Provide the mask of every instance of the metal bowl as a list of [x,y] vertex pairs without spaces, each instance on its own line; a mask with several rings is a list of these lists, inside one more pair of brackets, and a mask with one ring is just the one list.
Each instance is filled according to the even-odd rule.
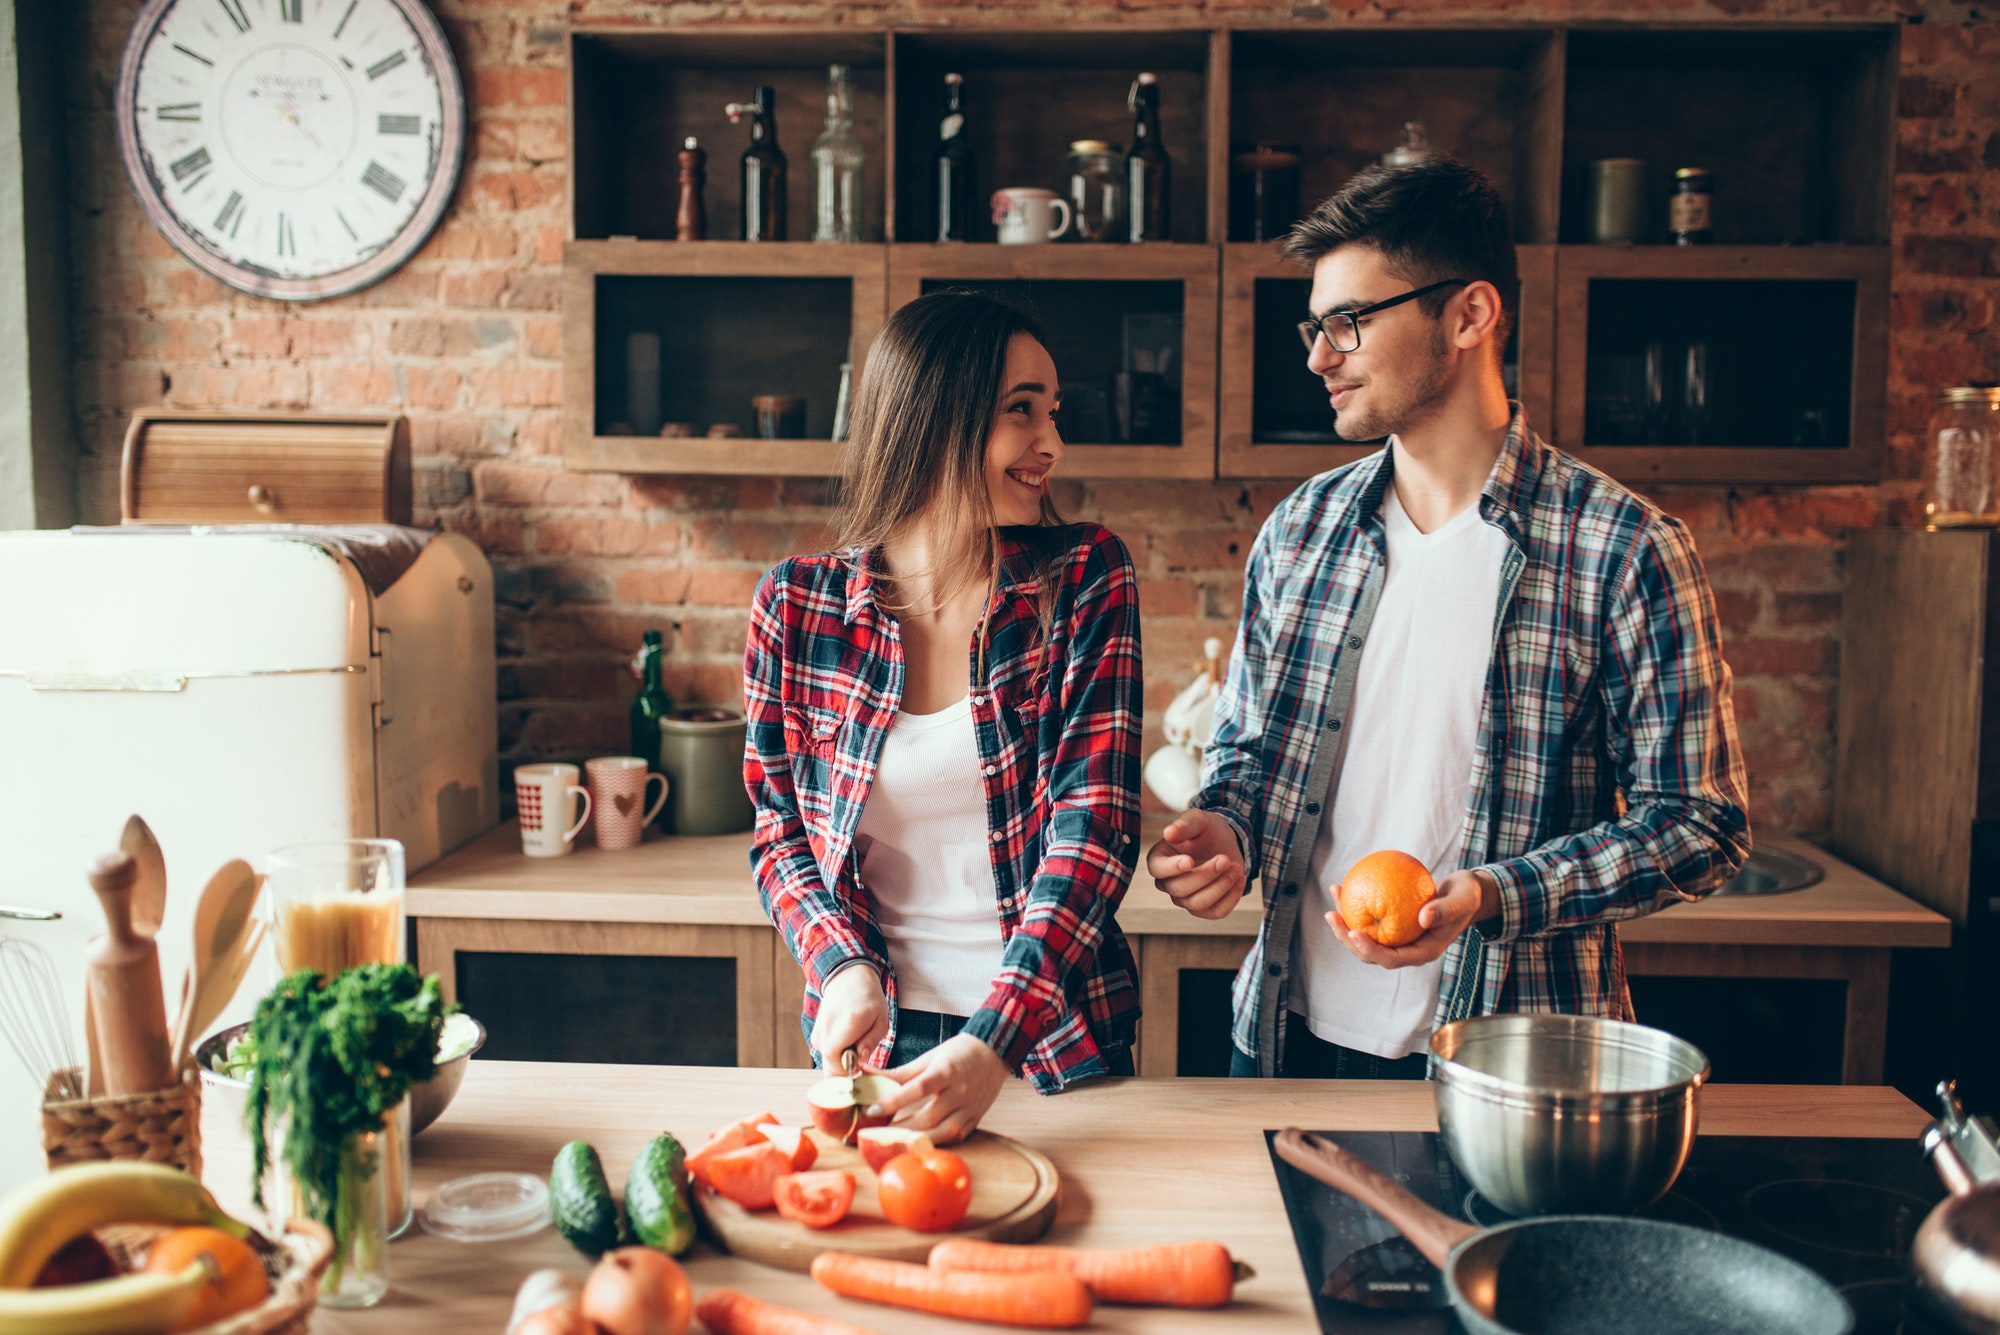
[[1683,1167],[1697,1131],[1699,1090],[1711,1073],[1707,1057],[1692,1045],[1663,1031],[1628,1023],[1578,1016],[1507,1014],[1465,1019],[1440,1028],[1430,1038],[1435,1067],[1434,1093],[1440,1129],[1451,1159],[1468,1181],[1498,1208],[1513,1216],[1583,1213],[1627,1214],[1642,1209],[1665,1195]]
[[[421,1132],[440,1117],[457,1092],[472,1056],[483,1046],[487,1033],[479,1022],[461,1012],[448,1017],[440,1051],[462,1048],[448,1059],[439,1062],[432,1080],[413,1086],[409,1094],[412,1136]],[[231,1125],[240,1124],[248,1082],[219,1072],[214,1068],[227,1052],[230,1045],[250,1027],[245,1022],[215,1032],[197,1047],[195,1057],[206,1098],[218,1098],[231,1104]],[[469,1043],[463,1029],[470,1025]]]

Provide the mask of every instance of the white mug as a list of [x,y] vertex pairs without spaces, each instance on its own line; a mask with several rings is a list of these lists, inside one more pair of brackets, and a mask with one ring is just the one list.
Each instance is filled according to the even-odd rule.
[[[1030,187],[1010,187],[996,190],[991,197],[992,214],[1000,244],[1033,244],[1053,241],[1068,231],[1072,220],[1071,205],[1050,190]],[[1059,225],[1053,221],[1057,213],[1061,218]]]
[[[591,816],[592,803],[589,791],[577,783],[581,773],[576,765],[557,763],[520,766],[514,772],[520,830],[524,854],[533,857],[554,857],[571,853],[571,844]],[[582,797],[581,811],[574,823],[565,828],[573,797]]]

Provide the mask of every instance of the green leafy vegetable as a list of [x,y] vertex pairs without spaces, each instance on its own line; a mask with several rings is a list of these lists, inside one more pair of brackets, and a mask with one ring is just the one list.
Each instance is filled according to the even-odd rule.
[[[343,1164],[356,1137],[378,1130],[412,1085],[431,1079],[444,1021],[457,1007],[443,1001],[436,976],[421,978],[410,965],[368,965],[347,969],[327,981],[310,969],[287,976],[259,1003],[244,1045],[249,1059],[246,1122],[253,1148],[253,1197],[262,1208],[262,1183],[268,1160],[266,1127],[286,1126],[283,1155],[308,1214],[345,1241],[354,1203],[343,1200]],[[377,1166],[370,1160],[361,1169],[358,1182],[366,1182]]]

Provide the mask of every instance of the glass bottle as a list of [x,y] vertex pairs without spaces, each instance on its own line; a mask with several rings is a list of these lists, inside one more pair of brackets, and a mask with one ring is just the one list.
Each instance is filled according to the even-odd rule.
[[1124,242],[1127,235],[1126,177],[1120,152],[1115,146],[1100,140],[1078,140],[1071,143],[1069,153],[1069,193],[1075,232],[1082,241]]
[[1714,238],[1712,212],[1713,179],[1710,170],[1699,168],[1681,168],[1676,171],[1673,193],[1669,200],[1670,230],[1675,245],[1713,244]]
[[1402,142],[1382,155],[1382,165],[1392,167],[1408,166],[1436,156],[1435,150],[1429,141],[1426,122],[1418,120],[1404,122]]
[[751,118],[751,141],[741,157],[741,234],[744,241],[784,241],[786,237],[786,158],[778,144],[775,120],[775,89],[770,86],[758,86],[750,103],[729,103],[724,110],[733,124],[746,115]]
[[816,215],[813,241],[859,243],[863,240],[865,153],[853,131],[853,108],[848,66],[841,64],[829,65],[826,126],[810,151],[816,184]]
[[1161,140],[1159,121],[1159,93],[1156,74],[1140,72],[1128,95],[1128,105],[1135,115],[1133,143],[1126,156],[1128,215],[1128,239],[1133,243],[1170,240],[1171,226],[1170,203],[1171,159]]
[[2000,527],[2000,479],[1996,479],[1996,467],[2000,465],[2000,387],[1969,386],[1946,389],[1941,393],[1927,430],[1932,455],[1926,484],[1925,523],[1928,529]]
[[962,100],[963,75],[949,72],[944,77],[944,97],[938,144],[934,152],[933,178],[936,184],[936,241],[972,241],[977,209],[976,162],[965,128]]
[[673,711],[674,702],[662,683],[662,664],[664,656],[661,631],[647,630],[633,664],[643,683],[630,709],[630,754],[645,759],[649,772],[661,772],[659,721]]

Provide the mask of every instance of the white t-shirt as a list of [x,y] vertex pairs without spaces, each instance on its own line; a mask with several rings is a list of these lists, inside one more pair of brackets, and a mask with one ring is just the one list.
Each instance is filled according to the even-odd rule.
[[1506,536],[1481,518],[1476,502],[1429,534],[1420,533],[1403,509],[1392,485],[1381,504],[1387,543],[1386,577],[1358,668],[1343,755],[1335,770],[1311,867],[1321,895],[1300,907],[1290,1007],[1320,1039],[1391,1060],[1427,1050],[1443,963],[1392,970],[1362,962],[1335,939],[1323,916],[1335,906],[1331,893],[1354,863],[1375,850],[1396,849],[1416,857],[1439,880],[1459,867],[1468,790],[1484,699]]
[[887,733],[871,790],[856,829],[861,879],[872,898],[897,982],[899,1006],[968,1016],[985,1002],[1001,964],[1003,949],[989,850],[989,828],[970,696],[943,711],[925,716],[899,712]]

